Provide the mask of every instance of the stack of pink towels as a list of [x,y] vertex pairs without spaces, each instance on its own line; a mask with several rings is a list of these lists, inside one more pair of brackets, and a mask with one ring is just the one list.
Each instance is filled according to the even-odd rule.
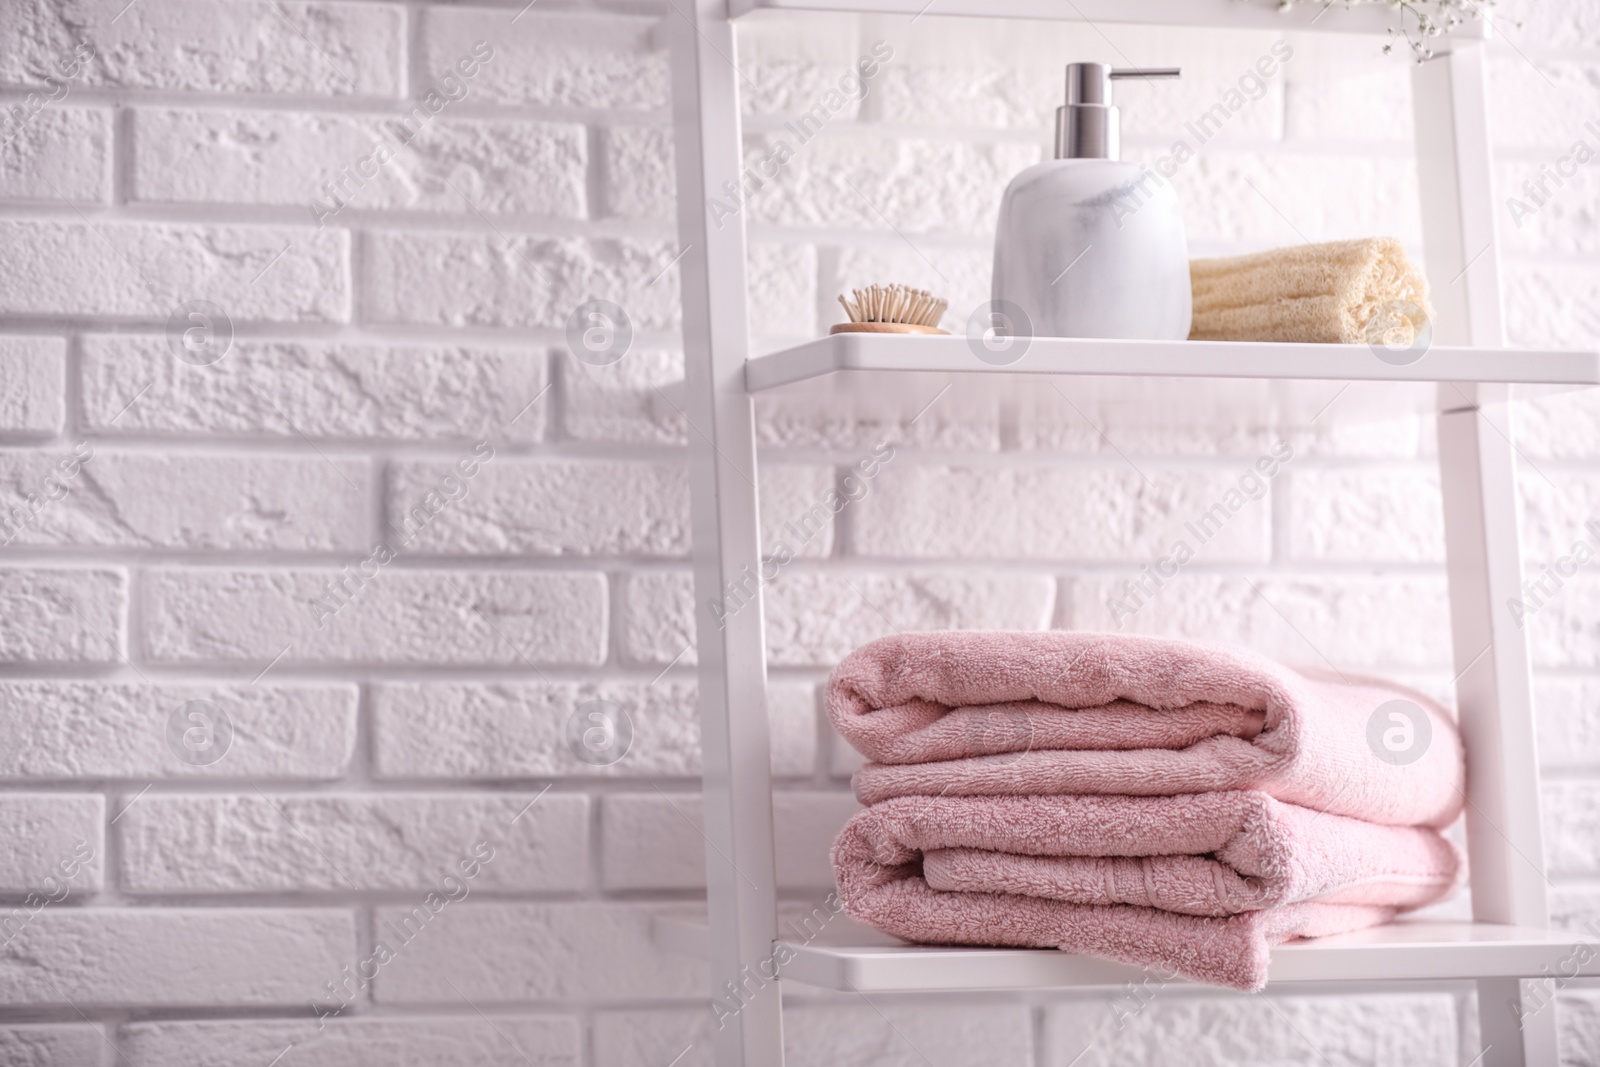
[[[1421,694],[1385,682],[1294,670],[1247,652],[1167,639],[1067,632],[948,632],[905,634],[865,645],[840,664],[827,687],[831,722],[868,760],[853,780],[864,809],[846,825],[833,849],[840,898],[853,917],[904,939],[923,943],[1055,947],[1249,991],[1265,985],[1271,945],[1376,925],[1450,895],[1458,883],[1462,858],[1438,831],[1458,817],[1463,803],[1463,749],[1451,714]],[[1432,734],[1419,758],[1401,764],[1380,757],[1368,740],[1373,712],[1395,700],[1407,701],[1427,717]]]

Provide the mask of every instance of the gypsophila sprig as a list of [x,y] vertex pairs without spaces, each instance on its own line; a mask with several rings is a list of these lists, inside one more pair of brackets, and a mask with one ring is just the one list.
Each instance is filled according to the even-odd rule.
[[[1495,6],[1496,0],[1309,0],[1322,3],[1323,8],[1341,6],[1346,8],[1374,4],[1386,4],[1397,11],[1400,26],[1388,28],[1391,40],[1384,44],[1383,52],[1388,55],[1394,50],[1396,38],[1403,38],[1417,62],[1433,58],[1435,40],[1447,35],[1469,20],[1483,18],[1484,9]],[[1295,6],[1296,0],[1278,0],[1279,10],[1287,10]]]

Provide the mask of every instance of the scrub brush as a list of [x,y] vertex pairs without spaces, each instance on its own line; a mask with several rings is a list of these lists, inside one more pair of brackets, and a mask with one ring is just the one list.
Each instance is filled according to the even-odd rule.
[[948,334],[937,326],[947,306],[947,301],[932,296],[929,292],[898,284],[884,286],[876,285],[853,290],[854,302],[842,295],[838,297],[851,321],[833,325],[829,333],[856,332],[917,334]]

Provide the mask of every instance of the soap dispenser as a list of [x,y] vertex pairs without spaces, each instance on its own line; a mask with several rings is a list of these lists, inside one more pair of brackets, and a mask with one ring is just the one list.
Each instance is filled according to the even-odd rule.
[[1172,185],[1153,170],[1120,159],[1119,112],[1110,99],[1113,79],[1178,77],[1178,69],[1128,70],[1087,62],[1067,65],[1065,106],[1058,109],[1054,159],[1025,169],[1008,185],[999,214],[992,286],[993,308],[1002,315],[1011,312],[1004,301],[1020,309],[1029,321],[1008,324],[1007,329],[1039,336],[1106,338],[1185,339],[1190,330],[1191,298],[1187,243],[1178,199]]

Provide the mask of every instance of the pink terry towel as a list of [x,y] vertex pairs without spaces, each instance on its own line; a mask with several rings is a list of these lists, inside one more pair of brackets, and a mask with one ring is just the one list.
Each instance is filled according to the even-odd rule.
[[[990,796],[1095,794],[1157,796],[1251,789],[1300,806],[1386,825],[1445,827],[1463,806],[1464,752],[1451,714],[1422,694],[1383,681],[1292,669],[1247,651],[1163,638],[1071,632],[944,632],[906,634],[877,640],[853,652],[836,669],[828,685],[828,712],[838,732],[871,761],[855,775],[856,796],[867,805],[902,796]],[[1406,762],[1382,758],[1375,742],[1393,723],[1411,731],[1417,757]],[[1395,701],[1423,722],[1390,718]]]
[[1094,905],[1132,904],[1199,916],[1221,916],[1306,900],[1412,908],[1436,902],[1453,889],[1462,863],[1455,847],[1434,829],[1384,826],[1285,804],[1258,792],[1223,792],[1165,797],[1090,796],[897,798],[873,806],[853,818],[872,845],[874,863],[898,866],[920,858],[923,878],[935,890],[1010,893]]
[[1399,911],[1436,902],[1454,889],[1462,863],[1454,847],[1433,830],[1382,826],[1296,807],[1251,791],[1168,797],[905,797],[886,801],[854,816],[835,843],[833,858],[841,900],[853,916],[897,936],[917,942],[1051,947],[1160,969],[1195,980],[1253,990],[1265,985],[1270,946],[1296,937],[1319,936],[1385,923]]

